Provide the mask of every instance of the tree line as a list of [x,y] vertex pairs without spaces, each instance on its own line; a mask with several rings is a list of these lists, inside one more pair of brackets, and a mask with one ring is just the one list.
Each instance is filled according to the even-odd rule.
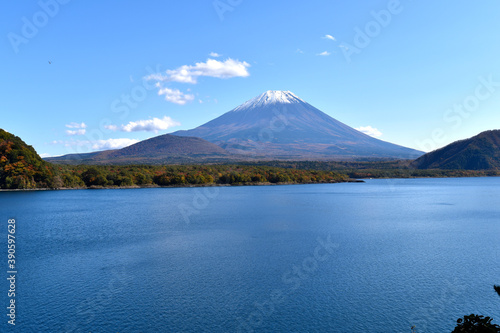
[[271,184],[286,183],[321,183],[342,182],[350,179],[375,178],[455,177],[488,176],[500,176],[500,170],[486,171],[456,170],[419,170],[411,167],[411,161],[387,161],[383,160],[373,161],[350,161],[338,162],[306,161],[283,161],[241,162],[237,165],[228,164],[200,165],[170,165],[166,166],[150,165],[113,166],[63,165],[52,164],[43,160],[32,147],[23,142],[20,138],[0,129],[0,189],[70,188],[146,186],[181,186],[226,184],[230,185],[267,183]]
[[374,160],[370,161],[271,161],[253,162],[242,163],[249,165],[270,166],[284,168],[312,170],[335,171],[344,174],[354,179],[379,178],[415,178],[458,177],[479,177],[500,176],[500,170],[466,170],[462,169],[458,170],[438,169],[418,169],[411,166],[412,160],[384,161],[386,160]]
[[133,166],[93,166],[81,165],[77,166],[57,165],[50,165],[50,177],[46,177],[43,181],[37,181],[28,174],[23,175],[26,181],[12,183],[4,182],[0,184],[1,188],[14,189],[47,188],[81,188],[151,186],[190,186],[215,185],[286,184],[319,183],[332,183],[348,181],[348,176],[332,171],[297,170],[263,166],[219,165],[190,165],[156,166],[143,165]]

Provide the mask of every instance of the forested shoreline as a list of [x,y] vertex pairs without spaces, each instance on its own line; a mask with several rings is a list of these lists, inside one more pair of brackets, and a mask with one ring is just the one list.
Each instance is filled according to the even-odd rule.
[[381,178],[431,178],[500,176],[499,171],[435,170],[419,170],[402,167],[382,168],[389,166],[385,163],[365,162],[356,168],[350,163],[341,167],[338,162],[293,162],[268,162],[257,165],[235,165],[225,164],[203,165],[169,165],[165,166],[135,165],[126,166],[58,165],[43,161],[37,168],[26,166],[27,160],[23,158],[7,167],[0,168],[0,189],[21,190],[42,189],[122,188],[215,186],[246,185],[307,184],[351,182],[357,179]]
[[32,147],[23,142],[20,138],[0,129],[0,189],[20,190],[37,189],[101,188],[154,187],[172,187],[195,186],[285,184],[304,184],[348,182],[354,179],[379,178],[465,177],[490,176],[500,176],[500,171],[495,170],[485,171],[459,170],[420,170],[411,167],[411,161],[360,161],[338,162],[303,161],[279,161],[245,162],[237,164],[147,165],[74,165],[52,164],[42,159]]
[[4,189],[23,189],[50,188],[54,189],[73,188],[103,188],[136,187],[169,187],[227,185],[294,184],[315,183],[335,183],[349,181],[349,177],[343,174],[332,171],[323,171],[288,169],[262,166],[216,165],[203,166],[199,165],[175,166],[75,166],[49,165],[47,173],[37,173],[17,174],[5,177],[0,187]]

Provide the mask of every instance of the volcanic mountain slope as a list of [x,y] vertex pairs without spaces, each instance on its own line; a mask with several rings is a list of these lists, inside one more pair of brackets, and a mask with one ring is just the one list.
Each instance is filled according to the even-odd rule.
[[185,131],[178,131],[171,134],[182,136],[200,137],[216,144],[230,152],[247,156],[286,159],[335,158],[343,159],[356,158],[390,158],[413,159],[424,154],[418,151],[379,140],[364,134],[338,121],[307,103],[289,91],[267,91],[217,118],[194,129]]
[[216,160],[221,159],[227,159],[231,155],[222,148],[205,140],[199,138],[181,137],[166,134],[145,140],[124,148],[117,150],[112,150],[82,154],[73,154],[57,157],[47,158],[46,160],[54,163],[83,164],[153,164]]
[[412,166],[419,169],[447,169],[470,170],[500,170],[500,130],[485,131],[476,136],[469,139],[458,141],[435,151],[429,153],[422,156],[412,163]]

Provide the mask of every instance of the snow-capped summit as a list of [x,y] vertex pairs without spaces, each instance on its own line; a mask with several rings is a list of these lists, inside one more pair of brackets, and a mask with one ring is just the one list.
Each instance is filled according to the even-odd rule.
[[238,111],[246,109],[255,108],[276,104],[284,104],[305,103],[304,101],[290,91],[284,91],[270,90],[244,103],[233,110],[234,111]]
[[421,156],[422,152],[385,142],[362,133],[335,119],[301,99],[289,91],[276,91],[270,90],[254,98],[210,121],[196,128],[185,131],[176,131],[173,135],[199,137],[216,144],[230,152],[246,156],[256,156],[275,159],[294,159],[373,158],[415,158]]

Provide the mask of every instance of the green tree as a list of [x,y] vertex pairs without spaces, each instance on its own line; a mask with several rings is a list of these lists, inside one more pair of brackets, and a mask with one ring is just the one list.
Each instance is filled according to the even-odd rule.
[[81,177],[84,182],[86,186],[103,186],[107,185],[108,181],[103,172],[99,169],[95,167],[91,167],[82,173]]
[[54,170],[53,166],[42,159],[40,157],[32,147],[28,145],[18,137],[5,131],[0,128],[0,188],[21,189],[57,187],[58,184],[54,184]]
[[498,285],[494,285],[494,289],[497,293],[500,297],[500,286]]
[[76,174],[72,172],[65,172],[67,173],[63,173],[62,178],[63,182],[63,186],[67,188],[73,188],[84,187],[85,185],[84,181]]
[[152,184],[153,180],[151,176],[151,175],[139,172],[136,172],[134,176],[135,178],[135,183],[138,185],[145,185]]
[[[500,326],[492,323],[492,318],[479,315],[472,314],[457,320],[457,325],[451,333],[500,333]],[[500,297],[500,286],[494,285],[494,289]]]
[[491,324],[492,318],[473,314],[469,315],[457,320],[457,325],[451,333],[500,333],[500,326],[492,323]]

